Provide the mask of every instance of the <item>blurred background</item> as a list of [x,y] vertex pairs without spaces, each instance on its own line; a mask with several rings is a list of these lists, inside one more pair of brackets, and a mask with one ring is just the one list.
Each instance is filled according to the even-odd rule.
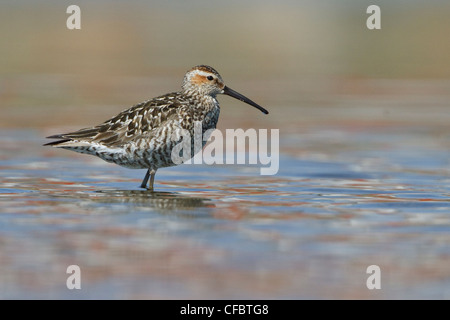
[[[2,0],[0,6],[0,182],[0,298],[267,298],[271,299],[322,298],[450,298],[450,216],[450,111],[450,2],[442,0],[379,0],[181,1],[120,1]],[[270,110],[268,117],[230,97],[218,97],[222,107],[218,128],[280,128],[280,173],[271,177],[259,176],[257,169],[213,166],[182,166],[157,172],[156,187],[164,193],[150,196],[137,189],[144,172],[124,169],[84,155],[41,147],[46,141],[44,137],[97,124],[138,102],[179,89],[185,72],[197,64],[207,64],[217,69],[228,85]],[[79,264],[83,274],[82,290],[76,292],[65,289],[67,265]],[[367,265],[379,264],[383,273],[382,290],[368,290],[365,285]],[[366,28],[367,6],[374,4],[381,7],[381,31]],[[67,8],[74,3],[81,8],[81,30],[66,29]]]
[[[184,72],[196,64],[208,64],[217,69],[230,87],[240,90],[272,111],[271,117],[263,117],[236,101],[223,97],[225,111],[220,124],[236,116],[240,120],[242,112],[260,121],[277,121],[276,126],[296,125],[285,121],[294,118],[299,121],[317,114],[308,107],[328,107],[357,105],[357,109],[382,107],[407,104],[413,114],[413,107],[432,109],[437,106],[448,105],[450,65],[450,24],[448,20],[450,4],[446,1],[277,1],[191,1],[187,3],[180,1],[76,1],[82,10],[81,30],[67,30],[66,25],[68,1],[12,1],[4,0],[0,14],[0,105],[3,115],[0,123],[2,127],[43,127],[93,125],[140,101],[168,92],[179,90]],[[372,3],[381,7],[382,30],[369,30],[366,26],[366,9]],[[318,112],[318,121],[327,118],[328,112]],[[367,97],[376,97],[376,102],[362,103]],[[385,120],[390,120],[382,113],[376,115]]]

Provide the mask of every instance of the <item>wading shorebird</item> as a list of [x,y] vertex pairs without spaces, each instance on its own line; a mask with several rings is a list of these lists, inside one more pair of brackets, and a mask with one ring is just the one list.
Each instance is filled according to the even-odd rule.
[[[216,98],[217,94],[225,94],[253,106],[268,115],[268,111],[251,100],[226,86],[218,72],[211,67],[204,65],[195,66],[185,74],[181,92],[169,93],[143,102],[123,111],[114,117],[96,126],[82,129],[70,133],[54,135],[46,137],[60,140],[44,144],[77,152],[94,155],[102,159],[128,168],[141,169],[148,169],[140,187],[145,188],[150,178],[148,189],[152,191],[156,172],[160,168],[168,167],[176,165],[172,159],[172,150],[180,141],[182,132],[188,131],[192,139],[191,147],[193,151],[194,122],[201,121],[203,134],[210,129],[215,129],[218,121],[220,110],[219,104]],[[207,141],[202,141],[204,146]],[[179,138],[174,141],[173,137]]]

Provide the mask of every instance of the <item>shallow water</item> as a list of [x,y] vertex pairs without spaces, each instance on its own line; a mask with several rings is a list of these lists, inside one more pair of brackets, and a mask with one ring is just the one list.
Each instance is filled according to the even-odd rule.
[[[299,134],[280,131],[280,170],[276,176],[260,176],[258,166],[220,165],[183,165],[158,171],[155,184],[157,192],[151,193],[138,188],[145,171],[125,169],[88,156],[42,146],[44,133],[39,130],[5,130],[1,132],[0,175],[1,182],[0,237],[0,298],[236,298],[440,298],[450,298],[450,186],[450,150],[446,148],[448,133],[430,125],[417,126],[396,126],[356,131],[344,126],[325,127],[313,126]],[[82,274],[82,290],[68,290],[66,268],[74,264],[80,266]],[[381,290],[368,290],[366,268],[375,264],[381,268]]]
[[[81,9],[81,30],[67,30],[67,4],[54,1],[2,1],[0,8],[0,128],[0,298],[89,298],[232,299],[367,298],[450,298],[450,54],[449,1],[376,1],[382,8],[382,30],[368,30],[366,25],[368,1],[230,1],[225,2],[183,1],[76,1]],[[280,128],[280,170],[276,176],[260,176],[258,166],[235,166],[184,165],[157,171],[154,194],[138,188],[146,170],[128,170],[92,157],[42,146],[48,136],[101,123],[134,104],[179,89],[185,71],[197,64],[209,64],[220,72],[226,84],[270,110],[267,116],[229,97],[220,96],[221,112],[218,128]],[[381,267],[381,290],[368,290],[366,268],[372,264]],[[71,264],[81,267],[81,290],[67,290],[67,269]]]

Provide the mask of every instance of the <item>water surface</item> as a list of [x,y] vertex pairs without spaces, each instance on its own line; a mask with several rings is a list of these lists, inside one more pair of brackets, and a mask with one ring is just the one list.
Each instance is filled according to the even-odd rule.
[[[38,130],[5,130],[1,132],[1,161],[0,268],[1,298],[235,298],[449,298],[450,221],[449,180],[450,152],[441,146],[446,141],[430,127],[390,128],[354,132],[345,127],[323,128],[319,126],[305,131],[303,135],[286,133],[281,135],[280,171],[274,176],[260,176],[258,166],[216,165],[184,165],[158,171],[155,186],[158,192],[150,193],[138,187],[145,171],[121,168],[92,157],[41,146],[44,134]],[[366,267],[374,264],[380,266],[382,273],[382,289],[370,291],[366,286]],[[82,290],[68,290],[66,268],[73,264],[80,266],[82,273]]]

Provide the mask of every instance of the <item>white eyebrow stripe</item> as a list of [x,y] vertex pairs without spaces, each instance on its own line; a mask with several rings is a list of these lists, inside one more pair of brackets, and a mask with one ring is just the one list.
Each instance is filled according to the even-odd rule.
[[211,73],[200,70],[197,70],[198,75],[208,77],[206,76],[214,75]]

